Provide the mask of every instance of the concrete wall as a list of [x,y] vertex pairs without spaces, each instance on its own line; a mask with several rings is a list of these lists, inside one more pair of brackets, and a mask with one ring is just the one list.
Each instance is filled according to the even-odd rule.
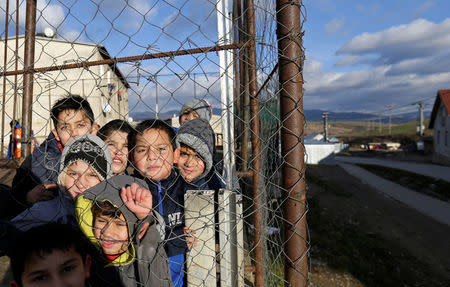
[[[97,122],[102,125],[111,120],[119,118],[128,119],[128,93],[126,88],[118,77],[108,65],[103,65],[86,68],[74,69],[42,73],[36,73],[34,77],[33,96],[32,128],[39,142],[46,138],[53,127],[50,117],[50,108],[57,100],[71,93],[87,98],[93,110]],[[98,47],[92,44],[78,43],[71,43],[54,39],[37,37],[35,47],[35,68],[48,66],[74,63],[84,61],[102,60],[103,58],[99,52]],[[13,117],[14,87],[14,76],[8,76],[6,84],[5,127],[5,146],[9,140],[9,123]],[[18,76],[16,116],[20,120],[22,116],[22,76]],[[14,60],[15,38],[8,40],[8,71],[14,70]],[[23,69],[24,40],[22,36],[19,40],[19,61],[18,69]],[[4,62],[4,41],[0,41],[0,63]],[[102,104],[109,103],[111,107],[111,111],[107,113],[102,112]],[[116,85],[110,96],[107,86],[108,82]],[[121,91],[122,101],[118,99],[117,91]],[[0,91],[3,91],[3,81],[0,81]]]
[[308,164],[334,164],[335,145],[334,144],[326,143],[306,143],[305,141],[305,162]]

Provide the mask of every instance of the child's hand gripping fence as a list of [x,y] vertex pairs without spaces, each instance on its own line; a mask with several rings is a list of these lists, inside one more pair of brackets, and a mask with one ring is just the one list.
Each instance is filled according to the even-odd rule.
[[[305,11],[302,1],[225,1],[190,0],[102,1],[77,0],[73,1],[7,1],[0,3],[2,29],[0,55],[2,103],[1,152],[5,156],[11,131],[9,123],[17,120],[22,126],[22,158],[30,152],[31,134],[44,146],[49,135],[62,149],[59,132],[73,137],[79,135],[78,123],[63,125],[71,119],[51,118],[51,110],[56,101],[69,95],[77,95],[87,100],[92,108],[95,122],[88,130],[93,133],[113,119],[123,119],[134,127],[144,119],[159,118],[176,128],[180,127],[179,117],[182,106],[193,99],[206,100],[210,108],[210,124],[214,132],[215,143],[213,169],[223,177],[226,189],[213,192],[189,192],[184,195],[184,225],[195,232],[196,246],[186,253],[185,286],[280,286],[286,284],[303,287],[309,279],[307,257],[309,246],[306,230],[306,211],[303,153],[302,69],[304,56],[301,35]],[[136,146],[129,146],[128,173],[142,176],[145,172],[136,170]],[[164,200],[180,202],[168,195]],[[119,157],[112,152],[113,163]]]

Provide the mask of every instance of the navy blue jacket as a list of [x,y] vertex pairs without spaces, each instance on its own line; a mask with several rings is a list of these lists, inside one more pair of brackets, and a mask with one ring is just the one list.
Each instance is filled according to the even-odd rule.
[[217,193],[221,188],[225,188],[226,184],[222,178],[213,168],[206,176],[198,180],[186,184],[186,190],[213,190]]
[[[184,234],[184,228],[185,224],[184,215],[184,196],[186,189],[186,184],[183,178],[173,169],[168,178],[158,182],[145,178],[153,199],[153,209],[159,213],[164,219],[166,224],[165,241],[166,239],[165,248],[168,257],[183,254],[187,251],[187,247]],[[142,176],[135,174],[139,177],[142,178]]]
[[51,132],[47,139],[36,149],[32,152],[32,172],[35,177],[39,179],[40,183],[57,183],[57,181],[59,170],[59,161],[61,157],[62,152],[59,145],[57,140],[52,132]]

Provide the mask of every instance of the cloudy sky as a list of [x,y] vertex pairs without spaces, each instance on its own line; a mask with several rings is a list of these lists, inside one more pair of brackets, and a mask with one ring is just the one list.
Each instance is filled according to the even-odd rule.
[[408,104],[423,100],[430,104],[427,109],[431,109],[437,90],[450,88],[450,26],[449,1],[441,0],[421,1],[417,0],[361,1],[327,0],[305,1],[307,14],[305,26],[304,44],[306,51],[306,58],[304,74],[305,82],[305,108],[318,108],[323,110],[377,112],[385,110],[387,105],[396,105],[398,113],[418,109]]
[[[305,88],[304,108],[337,111],[379,112],[385,110],[387,105],[395,105],[398,113],[412,111],[418,108],[411,103],[424,100],[430,109],[438,89],[450,88],[450,2],[446,0],[304,0],[306,15],[304,43],[306,58],[304,70]],[[63,0],[38,0],[38,33],[50,26],[56,31],[57,38],[73,41],[103,44],[113,57],[119,57],[216,45],[218,41],[215,2],[210,0]],[[159,96],[159,109],[163,111],[178,109],[181,104],[193,96],[204,97],[219,108],[220,94],[218,58],[216,52],[172,58],[143,61],[139,63],[120,64],[120,68],[131,84],[130,97],[130,109],[137,112],[155,110],[155,94]],[[264,44],[258,59],[262,71],[259,75],[260,83],[276,63],[274,12],[274,1],[255,0],[257,8],[257,30],[259,42]],[[4,38],[5,1],[0,1],[0,22]],[[23,28],[26,1],[21,1],[20,22]],[[15,1],[10,0],[11,18],[15,19]],[[10,24],[10,35],[14,34],[14,26]]]

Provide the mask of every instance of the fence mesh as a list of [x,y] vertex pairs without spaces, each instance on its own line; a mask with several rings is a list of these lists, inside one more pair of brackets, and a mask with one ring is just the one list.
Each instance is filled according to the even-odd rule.
[[[281,138],[285,118],[280,117],[279,50],[277,40],[277,11],[281,6],[274,1],[259,0],[251,1],[164,0],[110,0],[36,1],[35,47],[34,54],[25,55],[26,1],[10,1],[0,3],[0,20],[4,25],[1,35],[0,70],[2,74],[2,156],[14,158],[20,148],[20,140],[13,141],[18,132],[15,121],[22,126],[27,125],[22,119],[24,93],[27,83],[23,76],[31,68],[25,66],[27,56],[33,59],[32,131],[36,148],[53,133],[58,138],[59,127],[52,122],[50,111],[57,101],[70,95],[86,99],[92,108],[95,122],[100,128],[112,120],[120,119],[130,124],[136,140],[146,142],[141,154],[163,156],[165,152],[147,137],[140,123],[148,119],[158,118],[179,129],[179,119],[182,106],[193,99],[206,100],[211,109],[212,116],[209,122],[214,132],[214,156],[212,167],[223,180],[224,190],[218,188],[212,193],[186,192],[184,202],[178,198],[159,198],[158,202],[170,199],[182,213],[179,219],[195,233],[199,241],[194,248],[186,253],[185,280],[188,286],[254,286],[281,286],[289,282],[285,282],[286,239],[283,235],[286,221],[283,206],[288,198],[283,183],[283,156],[298,156],[282,150]],[[136,158],[141,151],[133,145],[129,147],[128,172],[134,172],[153,184],[161,180],[143,171]],[[164,240],[185,239],[185,234],[166,235],[173,231],[169,217]],[[79,135],[78,127],[68,126],[65,131],[69,138]],[[309,243],[305,235],[295,234],[302,237],[305,248],[302,257],[308,256]],[[184,189],[212,189],[211,184],[201,186],[193,184]],[[303,21],[305,11],[302,1],[290,4],[299,6]],[[252,114],[252,100],[257,102],[259,113]],[[253,64],[250,54],[253,46],[256,51],[256,62]],[[305,278],[309,277],[300,266],[294,266]],[[118,146],[111,150],[113,158],[117,160]],[[256,82],[258,91],[253,95],[250,86]],[[302,145],[302,134],[297,134],[297,145]],[[254,130],[252,121],[259,121],[259,130]],[[301,46],[301,35],[296,35],[298,39],[292,42]],[[255,169],[255,162],[259,157],[261,169]],[[263,255],[262,261],[255,256],[258,249]],[[304,168],[297,172],[304,181]],[[251,70],[256,68],[256,78],[251,78]],[[195,156],[183,154],[192,163]],[[254,182],[254,173],[259,175],[258,182]],[[55,172],[61,172],[59,166],[53,166]],[[157,204],[153,209],[163,212]],[[207,162],[200,153],[200,160]],[[258,282],[258,275],[265,279]],[[254,33],[248,28],[254,25]]]

